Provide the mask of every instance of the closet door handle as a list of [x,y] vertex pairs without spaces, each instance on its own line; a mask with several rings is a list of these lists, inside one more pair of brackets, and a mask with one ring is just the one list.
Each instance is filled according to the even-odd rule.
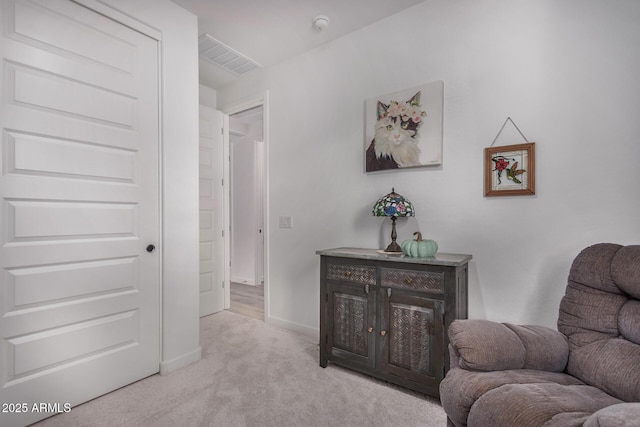
[[149,253],[151,253],[155,252],[156,247],[154,246],[156,245],[150,244],[146,247],[146,251]]

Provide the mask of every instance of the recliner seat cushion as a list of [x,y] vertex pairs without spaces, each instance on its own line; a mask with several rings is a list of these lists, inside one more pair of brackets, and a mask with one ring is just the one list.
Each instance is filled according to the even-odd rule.
[[592,414],[587,412],[575,411],[577,412],[565,412],[554,415],[550,420],[544,423],[542,427],[583,427],[584,423]]
[[[471,407],[467,423],[469,427],[500,427],[558,425],[558,414],[569,414],[568,418],[575,416],[579,420],[584,420],[584,413],[593,413],[608,406],[617,404],[622,402],[607,394],[595,387],[584,385],[565,385],[554,383],[520,384],[513,383],[501,386],[482,395]],[[562,419],[566,423],[571,425],[567,419]]]
[[640,407],[638,404],[630,403],[622,403],[604,408],[591,415],[584,424],[584,427],[637,427],[640,419]]
[[486,393],[507,384],[522,384],[555,383],[563,385],[584,385],[584,383],[569,375],[562,373],[523,369],[509,370],[488,372],[472,371],[461,369],[452,369],[447,374],[440,387],[440,399],[443,407],[447,409],[447,414],[456,425],[462,426],[466,424],[468,415],[474,402]]

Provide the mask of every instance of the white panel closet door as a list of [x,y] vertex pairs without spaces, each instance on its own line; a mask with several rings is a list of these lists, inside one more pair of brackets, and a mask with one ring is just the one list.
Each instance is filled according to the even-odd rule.
[[222,232],[224,224],[223,180],[223,126],[224,114],[217,110],[201,105],[200,110],[200,237],[200,317],[224,310],[224,248]]
[[158,43],[153,39],[68,0],[1,1],[0,37],[2,98],[0,108],[1,145],[0,184],[0,402],[26,403],[27,413],[0,413],[1,426],[26,425],[52,414],[33,411],[34,404],[49,403],[49,411],[65,410],[64,404],[76,405],[159,371],[159,314],[160,252],[146,246],[159,244],[159,146]]

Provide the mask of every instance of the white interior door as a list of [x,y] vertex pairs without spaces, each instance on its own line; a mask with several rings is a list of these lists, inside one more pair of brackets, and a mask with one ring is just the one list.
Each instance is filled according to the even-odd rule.
[[[73,406],[159,371],[159,309],[160,253],[147,245],[159,245],[159,149],[158,42],[69,0],[2,0],[0,7],[1,98],[0,111],[0,402],[25,404],[26,413],[0,412],[0,426],[25,425],[52,414],[33,411],[33,404],[46,403]],[[64,406],[49,407],[54,412]]]
[[224,113],[201,105],[200,110],[200,255],[200,316],[204,316],[223,310],[225,306],[224,273],[224,244],[223,237],[224,215],[223,188],[223,129]]

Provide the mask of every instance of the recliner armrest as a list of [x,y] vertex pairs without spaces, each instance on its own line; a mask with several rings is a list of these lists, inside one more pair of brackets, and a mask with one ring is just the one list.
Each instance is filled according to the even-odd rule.
[[451,366],[458,366],[463,369],[485,371],[492,371],[516,369],[531,369],[555,372],[561,372],[565,369],[568,359],[569,349],[567,337],[557,331],[543,326],[527,325],[515,325],[507,323],[499,323],[486,320],[454,320],[449,328],[449,339],[453,350],[451,356],[458,355],[459,359]]

